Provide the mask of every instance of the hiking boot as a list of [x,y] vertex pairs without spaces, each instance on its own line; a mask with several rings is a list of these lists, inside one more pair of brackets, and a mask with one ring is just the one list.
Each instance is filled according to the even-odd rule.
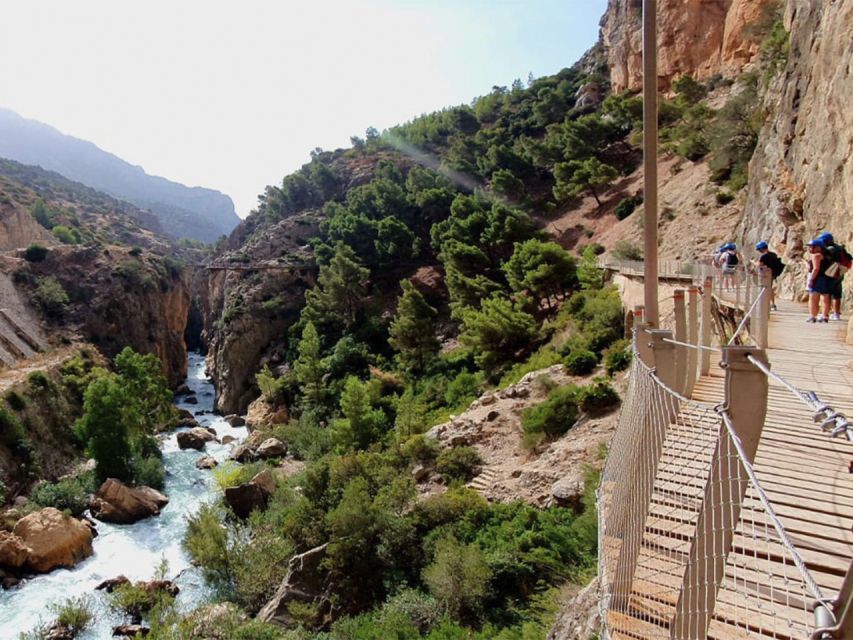
[[770,310],[772,311],[776,311],[777,310],[777,306],[775,304],[771,304],[770,306]]
[[814,317],[809,317],[806,321],[806,323],[816,323],[817,321],[818,320]]
[[828,323],[829,321],[830,320],[826,317],[822,316],[818,316],[817,321],[819,323]]
[[832,313],[829,319],[833,321],[841,321],[842,319],[840,314],[836,313]]

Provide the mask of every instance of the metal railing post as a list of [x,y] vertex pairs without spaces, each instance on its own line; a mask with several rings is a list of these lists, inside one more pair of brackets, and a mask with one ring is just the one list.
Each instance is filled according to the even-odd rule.
[[[673,292],[675,341],[687,343],[687,324],[685,300],[685,291],[682,289],[678,289]],[[674,388],[678,393],[683,395],[686,385],[688,352],[689,348],[681,345],[675,345],[675,379],[676,383]]]
[[[714,278],[709,276],[705,278],[702,291],[701,334],[701,345],[705,347],[711,347],[712,323],[712,318],[711,316]],[[706,349],[702,349],[699,355],[700,361],[700,375],[705,376],[709,374],[710,370],[710,358],[711,352]]]
[[[628,606],[637,560],[644,536],[645,524],[666,433],[679,410],[679,401],[672,395],[672,403],[661,410],[647,413],[641,424],[642,431],[637,435],[636,453],[626,463],[626,481],[615,487],[609,519],[621,524],[616,528],[609,530],[607,534],[623,538],[614,574],[611,608],[624,610]],[[649,342],[655,365],[655,373],[662,383],[671,388],[675,385],[675,354],[674,345],[664,340],[673,338],[670,330],[645,330],[645,337]]]
[[763,296],[758,305],[758,310],[759,326],[756,330],[757,334],[755,340],[759,347],[763,349],[767,349],[769,345],[769,322],[771,298],[772,278],[772,274],[768,269],[761,267],[759,271],[759,275]]
[[[693,345],[699,346],[699,309],[698,290],[695,286],[691,286],[688,290],[688,317],[687,321],[688,329],[688,342]],[[692,349],[687,349],[687,374],[684,392],[684,396],[691,397],[697,377],[697,367],[700,349],[694,348]]]
[[[674,617],[670,630],[672,640],[705,640],[716,603],[718,591],[724,577],[726,561],[732,544],[749,478],[741,462],[730,460],[735,450],[728,428],[720,428],[720,434],[711,462],[710,470]],[[767,406],[768,386],[767,376],[746,358],[750,356],[767,364],[765,351],[752,347],[732,347],[723,347],[723,366],[726,372],[725,387],[725,406],[749,465],[753,462],[764,423]]]
[[658,97],[657,48],[657,0],[643,0],[643,155],[644,177],[644,262],[645,268],[644,291],[644,299],[646,310],[646,321],[653,327],[659,327],[658,290]]

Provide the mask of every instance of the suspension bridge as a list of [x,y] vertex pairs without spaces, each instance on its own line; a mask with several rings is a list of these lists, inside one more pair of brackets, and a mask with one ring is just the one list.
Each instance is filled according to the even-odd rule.
[[[768,294],[769,274],[742,267],[725,283],[709,264],[656,264],[659,277],[682,284],[662,308],[672,308],[654,327],[647,323],[642,306],[634,310],[635,354],[628,391],[599,489],[601,616],[606,637],[696,639],[848,637],[853,611],[847,612],[853,590],[853,473],[853,428],[845,417],[853,414],[853,347],[846,344],[844,324],[805,325],[805,306],[783,300],[771,314]],[[643,268],[636,263],[602,265],[635,277]],[[730,330],[715,317],[723,307],[736,310]]]

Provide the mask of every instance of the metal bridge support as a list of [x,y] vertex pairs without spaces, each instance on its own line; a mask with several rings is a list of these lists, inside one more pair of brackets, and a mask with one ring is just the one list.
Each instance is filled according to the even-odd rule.
[[[641,423],[641,431],[636,436],[636,450],[634,455],[626,462],[626,480],[615,488],[611,505],[611,514],[608,519],[615,524],[607,534],[623,539],[614,574],[611,608],[623,610],[627,608],[639,553],[644,535],[645,524],[666,432],[679,410],[678,402],[673,395],[671,405],[647,412]],[[662,383],[672,389],[676,384],[674,345],[664,340],[673,338],[669,330],[642,329],[638,327],[636,340],[647,343],[654,362],[654,371]]]
[[[705,347],[711,347],[712,325],[712,305],[714,278],[709,276],[704,279],[702,291],[701,332],[701,345]],[[711,352],[706,349],[702,349],[699,355],[700,361],[700,375],[705,376],[709,374],[710,370],[710,360]]]
[[[747,485],[747,476],[742,464],[732,460],[734,449],[728,430],[723,426],[715,449],[679,598],[670,631],[672,640],[705,640],[716,603],[717,594],[723,579],[727,557],[730,551]],[[723,366],[726,372],[725,387],[725,405],[749,464],[753,462],[764,423],[767,406],[768,382],[767,376],[746,358],[750,355],[767,365],[767,357],[763,350],[752,347],[732,347],[723,347]]]

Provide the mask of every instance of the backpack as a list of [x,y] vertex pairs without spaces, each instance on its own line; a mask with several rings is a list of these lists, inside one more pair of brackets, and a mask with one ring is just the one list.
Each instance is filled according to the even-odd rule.
[[774,279],[780,276],[784,270],[786,266],[779,256],[773,252],[769,252],[765,264],[770,270]]
[[739,260],[735,252],[728,252],[725,256],[724,261],[725,265],[732,267],[739,265]]
[[853,258],[843,245],[833,244],[825,248],[825,254],[829,259],[831,263],[826,271],[826,275],[833,278],[838,279],[842,278],[847,271],[853,266]]

